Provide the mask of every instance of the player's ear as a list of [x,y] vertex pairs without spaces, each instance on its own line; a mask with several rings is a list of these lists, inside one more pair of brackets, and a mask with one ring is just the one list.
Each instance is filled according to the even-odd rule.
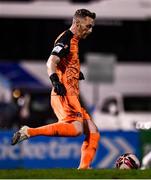
[[80,24],[80,20],[78,19],[76,19],[76,25],[78,28]]

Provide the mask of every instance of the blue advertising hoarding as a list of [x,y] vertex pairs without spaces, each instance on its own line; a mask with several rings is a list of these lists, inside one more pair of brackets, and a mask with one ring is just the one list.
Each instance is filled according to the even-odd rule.
[[[0,169],[11,168],[77,168],[79,164],[80,158],[80,150],[82,143],[84,139],[84,136],[77,137],[73,138],[53,137],[43,137],[41,136],[32,138],[21,143],[17,145],[13,146],[10,145],[10,141],[13,134],[14,133],[10,131],[0,132]],[[93,168],[113,168],[115,164],[116,159],[122,154],[128,152],[134,153],[139,157],[140,150],[139,143],[139,132],[112,131],[108,132],[109,131],[104,131],[99,134],[101,134],[101,138],[99,143],[99,147],[95,158],[92,165]]]

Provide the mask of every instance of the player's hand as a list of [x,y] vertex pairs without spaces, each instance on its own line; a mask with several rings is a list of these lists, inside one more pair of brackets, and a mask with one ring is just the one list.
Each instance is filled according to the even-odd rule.
[[64,85],[62,83],[58,82],[53,82],[54,92],[58,93],[57,94],[57,95],[64,96],[66,95],[66,89]]
[[79,76],[79,80],[85,80],[84,74],[80,71]]
[[58,93],[57,94],[57,95],[64,96],[66,95],[66,89],[64,85],[60,82],[57,74],[55,73],[54,73],[50,75],[50,79],[54,88],[54,92]]

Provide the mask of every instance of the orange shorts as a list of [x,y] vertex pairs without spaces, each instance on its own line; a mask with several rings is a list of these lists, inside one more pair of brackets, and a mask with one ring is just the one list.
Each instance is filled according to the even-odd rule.
[[66,121],[66,122],[78,120],[77,121],[83,122],[84,119],[90,119],[90,117],[89,115],[83,107],[81,107],[78,96],[62,96],[52,95],[51,98],[51,105],[59,121]]

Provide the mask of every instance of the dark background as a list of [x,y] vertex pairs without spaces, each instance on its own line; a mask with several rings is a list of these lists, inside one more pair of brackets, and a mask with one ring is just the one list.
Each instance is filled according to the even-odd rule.
[[[63,31],[70,27],[70,20],[58,19],[33,19],[29,18],[25,19],[21,18],[0,18],[0,60],[6,60],[19,61],[23,59],[27,61],[34,60],[47,60],[50,54],[54,41],[59,34]],[[84,61],[84,53],[89,51],[92,52],[109,53],[113,53],[117,55],[117,61],[122,62],[151,62],[151,20],[140,21],[136,20],[127,21],[123,20],[97,20],[92,34],[85,40],[80,42],[80,57],[82,64]]]

